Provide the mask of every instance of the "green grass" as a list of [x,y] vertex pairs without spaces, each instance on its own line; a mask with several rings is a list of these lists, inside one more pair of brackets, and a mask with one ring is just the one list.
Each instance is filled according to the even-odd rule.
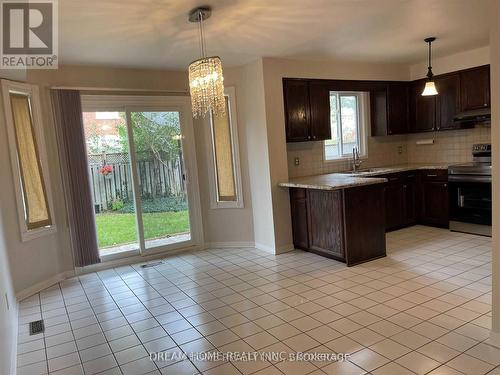
[[[138,241],[135,214],[102,213],[96,215],[96,222],[99,248],[130,243]],[[179,211],[177,212],[149,213],[143,213],[144,230],[146,239],[152,239],[168,235],[172,235],[189,231],[189,218],[188,211]]]

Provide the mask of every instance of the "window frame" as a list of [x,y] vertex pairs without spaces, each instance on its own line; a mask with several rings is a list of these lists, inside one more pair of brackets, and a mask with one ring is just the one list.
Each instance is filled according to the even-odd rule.
[[[329,90],[329,97],[332,92],[338,94],[338,100],[340,103],[340,96],[356,96],[358,105],[357,118],[358,131],[359,149],[359,153],[360,159],[368,159],[368,126],[370,122],[369,113],[370,108],[369,105],[369,93],[362,91],[345,91]],[[326,141],[323,141],[323,159],[325,163],[337,163],[352,159],[352,153],[342,155],[342,154],[335,158],[328,159],[326,153]],[[337,119],[339,124],[341,124],[341,111],[339,106],[338,116]],[[342,137],[342,132],[337,129],[337,136]],[[341,149],[342,145],[338,145]],[[341,130],[341,125],[339,127]]]
[[205,135],[206,141],[207,157],[210,197],[210,209],[238,208],[244,208],[242,189],[238,131],[236,105],[235,87],[225,87],[224,95],[228,97],[229,108],[227,108],[229,120],[229,124],[231,136],[231,142],[233,162],[234,177],[236,196],[236,201],[218,201],[217,176],[215,154],[215,148],[213,136],[213,124],[212,115],[209,116],[207,126],[205,126]]
[[[22,242],[26,242],[38,238],[55,233],[57,229],[53,203],[51,182],[46,149],[40,100],[40,95],[38,87],[34,85],[6,80],[1,80],[1,85],[8,140],[12,175],[13,179],[20,232]],[[41,171],[45,186],[45,191],[49,213],[52,222],[49,226],[32,229],[27,228],[24,197],[22,182],[22,178],[19,167],[17,144],[10,98],[11,93],[24,95],[29,97],[31,109],[31,120],[37,147],[39,160]]]

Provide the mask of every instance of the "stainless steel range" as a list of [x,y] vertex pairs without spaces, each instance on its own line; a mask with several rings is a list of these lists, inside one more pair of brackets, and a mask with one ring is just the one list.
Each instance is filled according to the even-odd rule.
[[492,209],[491,168],[491,144],[475,144],[472,151],[473,157],[473,162],[467,164],[450,166],[448,170],[450,205],[450,230],[460,232],[477,234],[491,237]]

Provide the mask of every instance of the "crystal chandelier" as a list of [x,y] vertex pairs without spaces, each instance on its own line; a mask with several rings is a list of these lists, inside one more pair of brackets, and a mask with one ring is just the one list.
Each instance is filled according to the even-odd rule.
[[199,22],[199,32],[201,52],[201,58],[192,62],[189,66],[189,82],[193,116],[194,118],[205,117],[207,113],[212,112],[214,116],[220,116],[224,115],[226,110],[225,105],[222,65],[221,60],[218,56],[206,57],[205,50],[205,43],[203,29],[203,21],[211,16],[211,8],[207,7],[200,7],[192,10],[189,14],[189,22]]

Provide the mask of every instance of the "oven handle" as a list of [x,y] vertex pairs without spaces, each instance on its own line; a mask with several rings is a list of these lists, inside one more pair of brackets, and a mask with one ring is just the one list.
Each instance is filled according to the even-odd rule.
[[471,182],[490,183],[492,182],[491,176],[487,176],[461,175],[448,175],[448,178],[449,182]]

